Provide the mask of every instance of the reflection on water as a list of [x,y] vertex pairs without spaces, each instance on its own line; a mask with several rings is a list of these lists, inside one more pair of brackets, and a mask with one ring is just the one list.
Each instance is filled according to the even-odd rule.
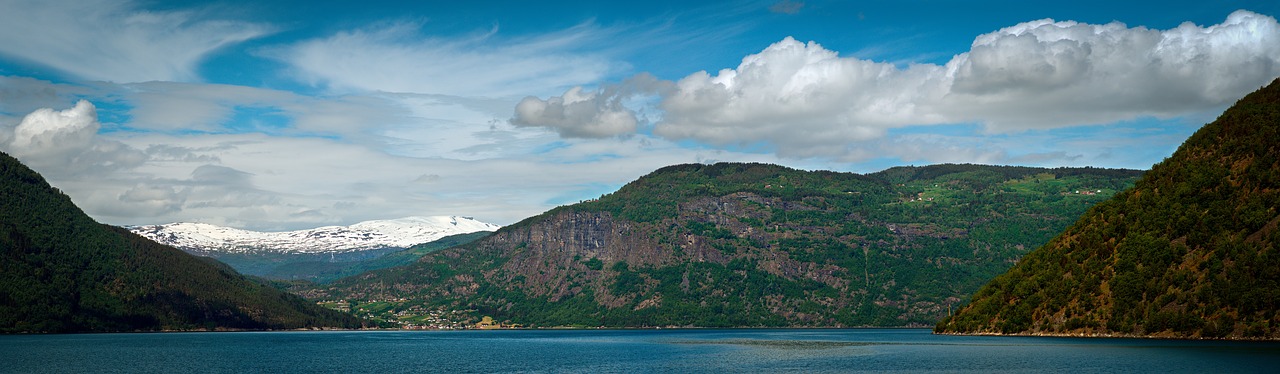
[[724,340],[681,340],[671,341],[672,344],[715,344],[732,345],[753,346],[783,349],[825,349],[854,346],[867,346],[879,343],[853,342],[828,341],[790,340],[769,340],[747,339],[726,339]]

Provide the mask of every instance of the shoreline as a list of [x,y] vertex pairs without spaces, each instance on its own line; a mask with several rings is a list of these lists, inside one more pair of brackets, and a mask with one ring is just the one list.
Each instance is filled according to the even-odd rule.
[[1134,334],[1094,333],[1087,334],[1083,333],[1016,333],[1010,334],[1004,333],[982,332],[965,333],[951,332],[933,332],[934,335],[958,336],[980,336],[1003,337],[1029,337],[1062,338],[1107,339],[1163,340],[1170,341],[1228,341],[1251,342],[1280,342],[1280,338],[1254,337],[1203,337],[1181,336],[1142,335]]

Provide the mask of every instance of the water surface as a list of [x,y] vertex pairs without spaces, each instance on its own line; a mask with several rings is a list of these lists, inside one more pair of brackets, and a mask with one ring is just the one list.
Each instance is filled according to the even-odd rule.
[[692,330],[391,331],[186,333],[169,333],[0,336],[0,371],[42,373],[131,372],[217,372],[221,373],[282,372],[406,373],[411,372],[489,373],[584,372],[596,373],[637,372],[717,373],[732,372],[1051,372],[1089,373],[1142,372],[1280,372],[1280,343],[1119,339],[936,336],[923,329],[744,330]]

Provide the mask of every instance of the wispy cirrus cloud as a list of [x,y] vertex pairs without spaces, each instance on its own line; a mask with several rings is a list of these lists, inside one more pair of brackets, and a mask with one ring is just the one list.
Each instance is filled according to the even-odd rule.
[[40,64],[81,79],[117,82],[172,81],[200,81],[197,71],[199,63],[211,53],[221,48],[273,33],[275,28],[267,25],[235,20],[199,19],[194,11],[169,11],[145,10],[131,0],[91,0],[70,2],[31,0],[0,1],[0,54]]
[[580,49],[584,45],[593,45],[610,37],[611,32],[589,23],[556,32],[532,36],[504,37],[497,26],[485,33],[462,38],[447,38],[422,35],[420,22],[388,22],[265,50],[264,55],[287,63],[297,69],[298,78],[304,82],[333,89],[496,97],[522,94],[599,80],[618,67],[608,57],[598,52]]

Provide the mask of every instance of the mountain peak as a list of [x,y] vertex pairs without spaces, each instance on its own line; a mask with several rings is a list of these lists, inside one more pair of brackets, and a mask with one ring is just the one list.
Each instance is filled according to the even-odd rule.
[[210,224],[183,222],[169,224],[129,227],[131,231],[155,241],[193,252],[213,252],[234,253],[257,252],[296,253],[335,253],[390,248],[403,248],[436,240],[450,235],[497,230],[500,226],[461,216],[413,216],[395,219],[363,221],[349,226],[327,226],[304,230],[277,232],[263,232],[225,227]]

